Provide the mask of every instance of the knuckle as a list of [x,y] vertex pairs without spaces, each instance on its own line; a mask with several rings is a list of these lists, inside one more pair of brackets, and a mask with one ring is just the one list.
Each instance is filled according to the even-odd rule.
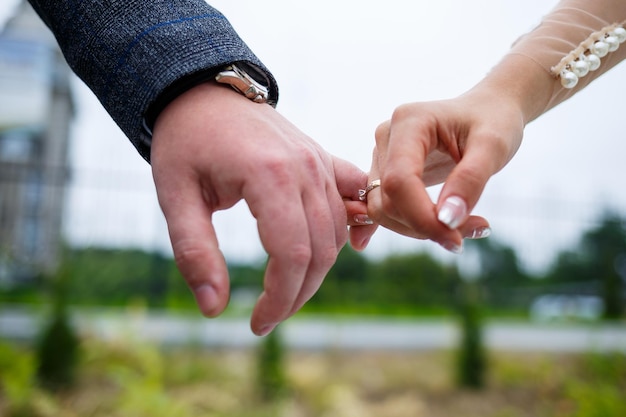
[[288,293],[284,290],[283,286],[276,283],[266,281],[264,288],[264,294],[267,299],[272,305],[274,310],[278,310],[277,314],[282,319],[284,314],[291,309],[293,301],[293,295]]
[[390,130],[390,121],[386,121],[377,126],[377,127],[375,131],[375,139],[377,144],[380,144],[388,142],[389,138]]
[[405,103],[394,109],[391,119],[391,125],[402,123],[407,123],[415,125],[419,124],[428,125],[434,125],[436,122],[436,117],[432,110],[428,106],[426,107],[419,103]]
[[517,150],[519,145],[519,141],[511,140],[511,138],[499,131],[490,130],[484,131],[475,136],[480,139],[482,148],[488,150],[488,153],[495,156],[489,160],[493,165],[490,169],[495,172],[502,168],[510,158],[512,158],[514,154]]
[[287,252],[286,256],[289,263],[291,265],[296,269],[306,269],[310,263],[312,259],[312,250],[310,246],[303,244],[298,244],[292,246]]
[[459,178],[463,181],[464,185],[463,189],[468,189],[473,190],[482,188],[485,181],[484,173],[482,168],[478,167],[470,166],[466,166],[462,167],[459,167]]
[[508,160],[514,156],[512,155],[516,152],[517,148],[511,146],[511,141],[504,137],[500,134],[496,134],[498,135],[493,136],[490,142],[490,146],[494,149],[493,154],[500,156],[504,159],[500,160],[494,159],[495,166],[493,168],[494,172],[502,168]]
[[[424,106],[420,103],[409,103],[398,106],[393,112],[391,120],[391,125],[404,125],[413,129],[431,133],[436,137],[435,131],[436,127],[439,123],[437,113],[432,110],[429,106]],[[435,104],[430,105],[435,107]]]
[[289,159],[282,153],[274,153],[269,157],[265,158],[265,162],[261,165],[263,169],[268,171],[275,180],[280,183],[288,183],[290,180],[290,174],[291,168]]
[[191,287],[199,283],[197,280],[197,275],[192,273],[194,266],[199,264],[204,256],[204,251],[198,246],[190,242],[180,241],[173,244],[173,251],[175,263],[184,277]]
[[[290,310],[295,300],[297,294],[293,294],[285,288],[284,282],[279,280],[265,280],[264,285],[264,293],[271,301],[274,306],[280,307],[286,311]],[[306,245],[293,245],[286,253],[283,259],[292,271],[297,274],[304,275],[304,271],[307,271],[312,258],[312,250]]]
[[407,176],[396,170],[392,168],[386,171],[384,176],[381,180],[381,183],[385,185],[382,189],[384,194],[385,195],[392,199],[396,196],[402,193],[402,190],[405,184]]
[[321,167],[322,163],[319,157],[320,156],[313,152],[305,152],[300,161],[306,172],[308,177],[312,179],[316,182],[318,182],[322,176],[321,173]]
[[328,246],[321,249],[318,255],[317,253],[315,257],[317,261],[323,269],[329,269],[335,262],[337,258],[338,254],[338,250],[336,246],[332,245],[333,246]]
[[307,178],[315,182],[319,181],[321,177],[321,173],[320,166],[321,162],[319,156],[314,152],[306,148],[300,151],[296,154],[289,154],[285,152],[275,152],[265,160],[264,167],[270,174],[277,185],[281,186],[294,183],[294,173],[299,171],[306,173]]
[[490,147],[496,148],[500,148],[500,147],[504,148],[507,141],[505,136],[500,132],[490,129],[486,129],[476,136],[481,138],[483,142],[484,142]]
[[173,243],[173,247],[174,257],[176,262],[179,266],[192,264],[196,262],[201,256],[202,252],[198,246],[194,244],[183,241]]
[[395,121],[413,117],[414,113],[413,106],[410,104],[403,104],[395,108],[392,114],[392,125]]

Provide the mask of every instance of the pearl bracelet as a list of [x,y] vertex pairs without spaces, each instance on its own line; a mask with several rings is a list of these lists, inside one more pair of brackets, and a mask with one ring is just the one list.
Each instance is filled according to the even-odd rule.
[[559,62],[559,64],[551,68],[551,72],[560,80],[563,87],[567,89],[571,89],[575,87],[580,79],[589,73],[598,69],[601,63],[601,59],[609,53],[618,49],[620,45],[626,41],[626,30],[624,26],[626,22],[619,24],[614,24],[594,33]]

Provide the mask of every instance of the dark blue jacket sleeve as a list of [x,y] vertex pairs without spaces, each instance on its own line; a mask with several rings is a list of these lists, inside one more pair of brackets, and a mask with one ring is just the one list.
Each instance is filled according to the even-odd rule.
[[32,5],[54,34],[70,67],[91,89],[111,116],[145,159],[149,161],[151,140],[150,125],[165,105],[179,94],[196,84],[212,78],[219,69],[228,64],[240,62],[258,78],[270,87],[270,100],[277,101],[278,87],[272,75],[239,37],[225,17],[202,0],[29,0]]

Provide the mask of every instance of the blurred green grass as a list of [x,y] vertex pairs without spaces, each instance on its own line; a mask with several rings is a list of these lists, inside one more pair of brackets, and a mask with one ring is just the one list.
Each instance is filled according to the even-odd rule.
[[108,341],[84,340],[77,384],[72,388],[52,394],[38,387],[34,379],[35,367],[34,352],[27,346],[4,343],[0,347],[0,415],[10,417],[130,416],[137,417],[177,416],[242,417],[288,416],[293,417],[369,417],[432,417],[460,415],[467,417],[620,417],[626,415],[626,357],[623,353],[597,354],[552,354],[491,352],[486,388],[479,390],[463,390],[456,387],[454,379],[454,353],[441,351],[393,352],[351,351],[287,352],[285,359],[286,393],[275,402],[263,401],[256,383],[256,352],[252,350],[208,350],[198,346],[164,349],[125,340]]

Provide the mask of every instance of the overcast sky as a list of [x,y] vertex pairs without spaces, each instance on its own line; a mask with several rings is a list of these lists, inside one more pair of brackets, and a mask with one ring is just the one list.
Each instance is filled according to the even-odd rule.
[[[278,80],[281,92],[278,110],[328,150],[368,171],[376,126],[390,116],[394,108],[402,103],[450,98],[469,90],[503,55],[518,36],[532,29],[557,1],[537,0],[424,1],[388,0],[384,2],[345,0],[292,1],[286,0],[216,0],[209,3],[221,10]],[[491,220],[494,238],[516,247],[527,266],[544,267],[558,250],[573,246],[582,231],[590,227],[604,207],[626,212],[625,162],[626,138],[624,102],[626,68],[623,63],[582,92],[527,127],[522,147],[512,162],[490,181],[475,211]],[[165,226],[155,201],[149,169],[90,93],[79,81],[75,82],[79,107],[73,133],[72,159],[77,169],[65,228],[71,241],[94,244],[101,242],[169,248]],[[242,204],[215,217],[223,251],[229,259],[255,259],[262,256],[254,222]],[[452,260],[432,243],[419,242],[384,231],[377,233],[366,253],[377,257],[393,251],[426,250]],[[110,191],[99,170],[109,170],[113,164],[131,184],[122,194]],[[3,20],[15,0],[2,0],[0,16]],[[96,176],[101,183],[101,188],[79,186],[93,183]],[[115,207],[115,212],[102,211],[103,207]]]

